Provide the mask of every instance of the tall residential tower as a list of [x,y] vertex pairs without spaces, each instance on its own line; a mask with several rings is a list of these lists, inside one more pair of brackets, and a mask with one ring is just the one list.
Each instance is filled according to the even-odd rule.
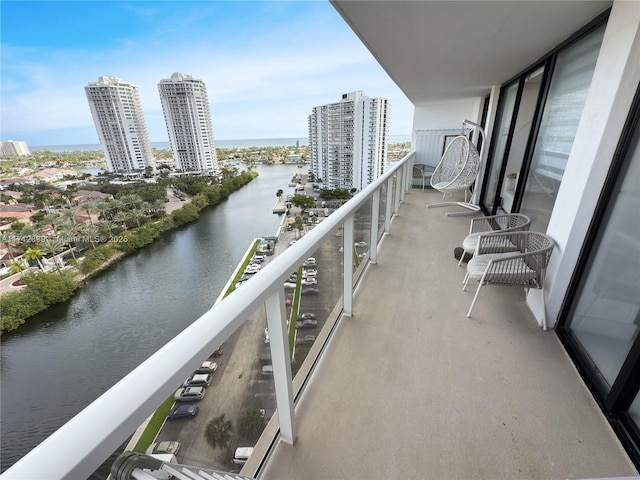
[[149,166],[155,167],[155,161],[148,136],[137,88],[134,84],[123,81],[117,77],[101,76],[97,82],[92,82],[85,86],[85,90],[100,142],[104,152],[108,171],[120,173],[126,173],[144,169]]
[[340,102],[314,107],[309,119],[309,140],[311,169],[321,181],[324,188],[341,188],[361,190],[383,173],[387,156],[388,114],[389,103],[387,99],[366,97],[362,90],[342,95]]
[[206,86],[203,81],[182,73],[173,73],[170,79],[162,79],[158,86],[170,143],[176,169],[184,171],[209,172],[217,170],[217,155],[215,146]]

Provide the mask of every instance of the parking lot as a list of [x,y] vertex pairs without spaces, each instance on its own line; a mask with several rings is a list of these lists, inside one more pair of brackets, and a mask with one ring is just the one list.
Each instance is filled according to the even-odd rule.
[[[267,421],[276,409],[274,386],[272,376],[262,374],[262,366],[266,364],[263,356],[270,355],[269,344],[265,343],[266,317],[262,306],[248,320],[222,347],[222,356],[211,360],[218,362],[218,370],[212,374],[213,379],[204,398],[195,404],[200,408],[198,415],[190,419],[168,420],[155,441],[174,440],[182,443],[177,458],[180,463],[229,471],[240,469],[231,462],[233,449],[238,446],[249,446],[235,435],[228,449],[213,448],[207,443],[204,434],[207,423],[218,415],[224,414],[237,431],[238,421],[245,411],[251,409],[263,410]],[[298,336],[312,335],[317,336],[342,294],[342,237],[338,231],[313,254],[317,262],[317,281],[318,295],[300,296],[299,313],[309,312],[316,315],[318,326],[298,330]],[[272,257],[266,257],[262,265],[266,269],[272,259],[289,246],[289,242],[297,237],[297,231],[282,229]],[[294,376],[309,350],[310,344],[297,346],[292,364]],[[286,297],[293,300],[294,290],[286,290]],[[286,314],[291,318],[290,306]]]

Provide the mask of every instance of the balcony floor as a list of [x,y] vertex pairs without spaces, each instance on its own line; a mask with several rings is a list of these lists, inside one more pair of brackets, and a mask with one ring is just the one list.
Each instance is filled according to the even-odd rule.
[[296,407],[298,436],[294,447],[280,442],[268,462],[261,479],[419,479],[567,479],[638,475],[553,331],[541,330],[525,303],[522,288],[486,287],[481,294],[471,319],[465,317],[477,284],[473,282],[467,292],[460,291],[464,271],[453,257],[453,248],[460,245],[468,230],[470,217],[445,217],[445,211],[461,211],[459,207],[427,209],[426,204],[440,201],[440,193],[415,189],[408,193],[392,228],[392,234],[383,240],[377,265],[370,266],[355,295],[353,318],[342,318]]

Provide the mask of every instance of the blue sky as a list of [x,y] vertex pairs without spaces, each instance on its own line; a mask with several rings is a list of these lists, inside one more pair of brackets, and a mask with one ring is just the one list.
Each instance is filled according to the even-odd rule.
[[369,97],[384,97],[390,99],[390,135],[411,135],[412,106],[328,1],[197,1],[98,1],[2,1],[1,6],[1,88],[0,135],[2,140],[23,140],[31,146],[99,143],[83,87],[104,75],[117,77],[137,85],[151,141],[168,141],[157,88],[158,81],[176,72],[188,73],[207,84],[215,139],[307,137],[307,116],[315,106],[338,101],[343,93],[362,89]]

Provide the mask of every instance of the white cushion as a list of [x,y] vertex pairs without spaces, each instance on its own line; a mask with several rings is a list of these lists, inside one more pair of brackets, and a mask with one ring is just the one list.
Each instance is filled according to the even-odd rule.
[[[521,257],[512,261],[502,262],[493,264],[490,271],[485,279],[489,283],[509,283],[520,284],[525,283],[536,278],[536,271],[527,266]],[[488,254],[476,256],[467,263],[467,272],[470,278],[477,280],[481,279],[491,260],[502,259],[517,256],[519,253],[499,253],[495,254]]]
[[[496,237],[492,237],[488,240],[484,240],[483,243],[488,246],[493,250],[497,252],[511,252],[518,251],[518,247],[511,242],[508,238],[501,236]],[[488,234],[485,232],[477,232],[467,236],[463,241],[462,248],[467,252],[475,254],[477,250],[479,236]]]

